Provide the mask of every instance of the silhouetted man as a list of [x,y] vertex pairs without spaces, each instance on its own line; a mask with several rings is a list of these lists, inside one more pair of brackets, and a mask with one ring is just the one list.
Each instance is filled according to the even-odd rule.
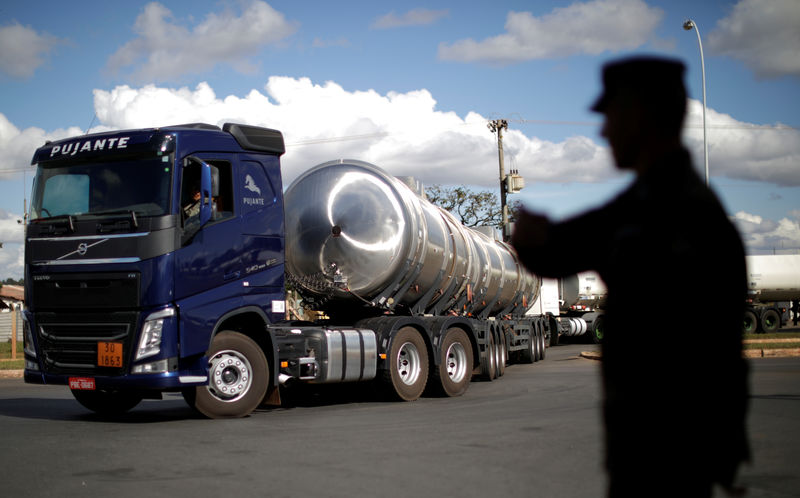
[[680,136],[687,105],[683,81],[684,65],[677,61],[655,58],[631,58],[608,64],[603,71],[604,91],[592,109],[605,115],[602,133],[609,143],[618,169],[635,171],[637,178],[628,189],[605,206],[561,223],[552,223],[543,216],[522,212],[512,239],[523,263],[534,272],[545,277],[561,277],[587,270],[597,270],[608,287],[602,369],[604,393],[603,413],[606,432],[606,467],[609,474],[609,496],[710,496],[715,482],[730,490],[739,464],[749,456],[745,424],[747,397],[747,368],[742,356],[741,327],[746,295],[745,259],[741,240],[718,201],[696,173]]

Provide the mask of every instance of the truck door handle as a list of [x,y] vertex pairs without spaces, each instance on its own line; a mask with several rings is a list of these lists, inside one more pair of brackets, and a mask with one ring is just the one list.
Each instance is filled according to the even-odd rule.
[[234,279],[238,279],[240,277],[241,271],[236,271],[234,272],[228,273],[224,275],[224,280],[226,281]]

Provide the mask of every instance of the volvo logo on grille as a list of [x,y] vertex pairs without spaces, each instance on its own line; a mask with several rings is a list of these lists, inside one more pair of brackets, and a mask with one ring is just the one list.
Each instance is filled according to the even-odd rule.
[[86,253],[88,248],[86,243],[81,243],[78,245],[77,252],[80,256],[84,256]]

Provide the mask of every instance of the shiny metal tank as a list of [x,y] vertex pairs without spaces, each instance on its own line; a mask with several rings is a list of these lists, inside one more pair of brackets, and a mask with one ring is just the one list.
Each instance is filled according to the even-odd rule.
[[416,314],[430,313],[435,314],[453,313],[486,316],[499,313],[522,313],[538,294],[538,283],[535,277],[522,270],[512,249],[494,238],[464,227],[449,213],[421,198],[404,183],[371,164],[353,160],[339,160],[318,165],[297,178],[288,188],[284,196],[286,223],[286,267],[290,278],[305,296],[322,296],[335,300],[363,301],[388,310],[401,305]]

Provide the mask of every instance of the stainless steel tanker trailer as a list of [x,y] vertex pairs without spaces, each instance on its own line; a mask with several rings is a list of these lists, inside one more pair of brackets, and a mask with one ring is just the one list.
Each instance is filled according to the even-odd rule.
[[[449,213],[425,200],[412,180],[403,181],[370,164],[353,160],[338,160],[318,165],[298,177],[285,192],[286,250],[286,273],[293,288],[302,296],[305,308],[323,313],[329,325],[354,326],[377,351],[377,368],[401,399],[414,399],[422,393],[430,369],[430,388],[450,396],[463,393],[474,372],[490,380],[502,375],[509,359],[530,363],[544,358],[548,322],[541,317],[525,317],[525,312],[538,294],[539,280],[521,267],[513,250],[490,231],[485,233],[464,227]],[[418,373],[408,373],[405,364],[420,368]],[[412,389],[407,385],[420,378],[419,386]]]

